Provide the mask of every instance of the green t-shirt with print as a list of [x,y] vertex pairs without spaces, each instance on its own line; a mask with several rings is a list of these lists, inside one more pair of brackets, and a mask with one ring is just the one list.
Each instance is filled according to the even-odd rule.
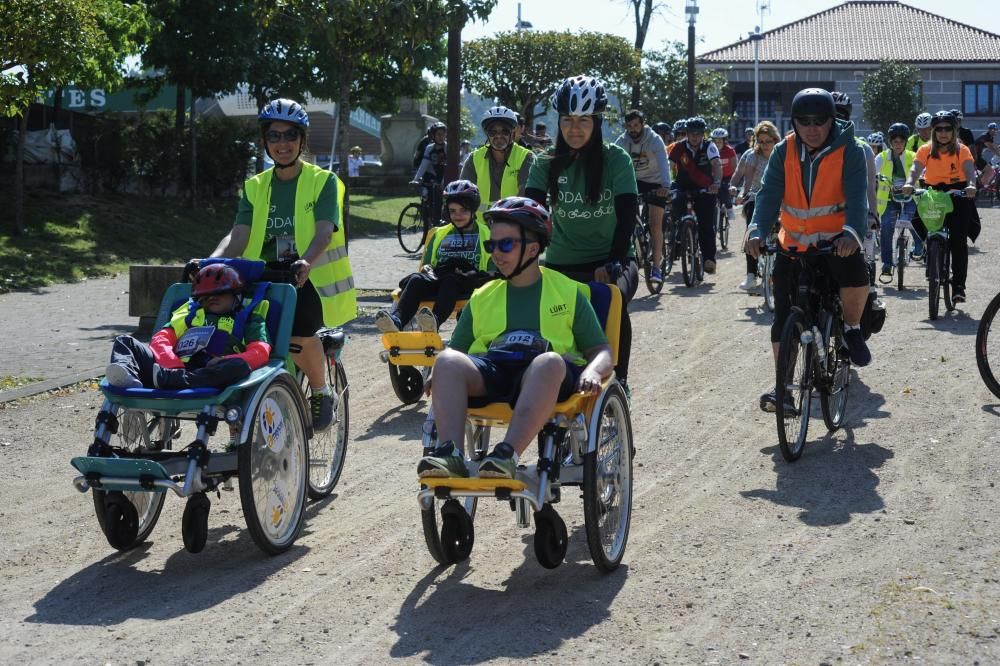
[[[577,162],[560,173],[558,187],[558,201],[551,202],[553,222],[553,238],[545,254],[546,262],[553,264],[578,264],[604,261],[609,257],[617,223],[615,197],[622,194],[637,194],[637,185],[631,156],[619,146],[605,144],[603,153],[602,191],[598,202],[591,204],[586,202],[586,173]],[[552,151],[536,159],[530,170],[526,187],[548,191],[548,178]],[[630,243],[629,257],[635,253]]]
[[[270,206],[261,257],[266,261],[293,261],[299,258],[300,250],[295,247],[294,228],[294,216],[296,189],[299,176],[286,182],[274,176],[270,180]],[[326,183],[317,200],[314,211],[315,219],[331,221],[336,225],[339,219],[339,214],[335,179],[329,178]],[[235,221],[235,225],[251,226],[253,216],[253,207],[244,190],[239,203]]]
[[[508,284],[506,292],[507,322],[506,331],[525,330],[540,331],[540,306],[542,295],[542,280],[540,279],[526,287],[518,287]],[[589,301],[582,293],[578,292],[572,329],[577,348],[582,352],[599,345],[609,344],[595,312]],[[466,305],[461,312],[455,329],[449,343],[450,348],[467,353],[475,339],[473,333],[473,317],[470,306]]]

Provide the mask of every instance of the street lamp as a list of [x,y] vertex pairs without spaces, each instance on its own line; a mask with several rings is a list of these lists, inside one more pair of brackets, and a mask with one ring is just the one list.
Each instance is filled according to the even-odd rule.
[[759,122],[759,42],[764,38],[760,33],[760,26],[756,26],[754,33],[749,36],[754,45],[754,126],[756,127]]
[[696,17],[699,11],[697,4],[697,0],[686,0],[685,7],[685,14],[687,15],[689,24],[688,33],[688,65],[687,98],[688,113],[689,117],[694,115],[695,111],[695,56],[694,52],[695,46],[695,25]]
[[517,21],[515,25],[515,29],[518,30],[532,29],[533,27],[532,23],[527,21],[522,20],[521,15],[521,3],[519,2],[517,6]]

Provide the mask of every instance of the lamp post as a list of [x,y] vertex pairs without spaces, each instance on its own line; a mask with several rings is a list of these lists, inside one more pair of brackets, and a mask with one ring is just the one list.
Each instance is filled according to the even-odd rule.
[[756,26],[754,33],[749,36],[754,45],[754,126],[756,127],[759,122],[759,45],[760,41],[763,37],[760,33],[760,26]]
[[688,17],[689,26],[688,31],[688,69],[687,92],[687,112],[689,117],[693,116],[695,112],[695,27],[696,17],[699,11],[697,4],[697,0],[686,0],[685,9],[685,13]]

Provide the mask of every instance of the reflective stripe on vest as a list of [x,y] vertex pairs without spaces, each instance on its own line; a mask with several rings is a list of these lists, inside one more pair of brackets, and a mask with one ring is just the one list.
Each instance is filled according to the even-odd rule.
[[[324,325],[338,326],[355,318],[357,309],[355,288],[346,246],[344,226],[341,218],[332,221],[337,227],[327,248],[310,267],[309,279],[319,294],[322,306]],[[294,234],[296,247],[300,253],[309,247],[315,235],[314,205],[329,178],[333,178],[337,189],[338,212],[343,215],[344,185],[335,174],[307,162],[303,162],[296,187],[294,221]],[[259,261],[264,243],[267,217],[270,205],[272,168],[246,181],[244,188],[248,200],[254,208],[249,241],[242,257]]]
[[843,180],[844,145],[825,153],[818,161],[818,168],[814,162],[810,169],[817,168],[811,178],[812,184],[811,198],[807,196],[803,181],[798,147],[794,133],[786,136],[785,172],[785,186],[782,207],[781,228],[778,235],[779,243],[786,250],[794,246],[803,250],[823,240],[828,240],[842,233],[846,222],[845,199]]
[[[450,223],[442,227],[436,228],[431,240],[431,265],[437,266],[439,262],[439,251],[442,243],[446,236],[457,229]],[[479,248],[479,260],[477,263],[478,270],[482,271],[486,270],[490,255],[483,246],[483,242],[488,239],[490,234],[489,227],[484,223],[477,220],[475,222],[478,230]]]
[[512,143],[511,151],[504,169],[497,196],[494,196],[494,185],[491,175],[490,165],[491,161],[488,156],[489,146],[484,146],[475,150],[471,156],[476,173],[477,185],[480,191],[481,201],[477,220],[482,220],[481,213],[488,209],[494,202],[506,197],[519,195],[518,176],[524,161],[532,152],[516,143]]
[[[550,344],[553,350],[580,366],[586,363],[576,345],[573,335],[573,327],[577,294],[582,293],[589,299],[589,287],[585,284],[574,281],[557,272],[542,268],[542,290],[539,307],[539,318],[541,334]],[[486,353],[490,343],[507,330],[507,282],[503,280],[494,280],[474,291],[468,302],[473,319],[473,341],[468,353],[478,355]]]
[[[887,180],[879,179],[877,189],[877,210],[880,218],[886,209],[891,198],[893,163],[893,154],[891,150],[885,150],[881,155],[883,160],[880,170],[880,175]],[[915,153],[904,149],[903,156],[903,166],[905,174],[909,174],[915,157]]]

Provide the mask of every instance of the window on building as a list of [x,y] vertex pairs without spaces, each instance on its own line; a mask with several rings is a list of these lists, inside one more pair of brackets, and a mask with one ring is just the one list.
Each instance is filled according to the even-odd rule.
[[[754,99],[752,95],[735,94],[733,101],[733,112],[738,118],[753,120],[755,116],[754,109]],[[759,103],[759,117],[762,119],[772,119],[776,117],[777,96],[760,96]]]
[[991,116],[1000,115],[1000,83],[988,82],[963,82],[963,115],[968,116]]

